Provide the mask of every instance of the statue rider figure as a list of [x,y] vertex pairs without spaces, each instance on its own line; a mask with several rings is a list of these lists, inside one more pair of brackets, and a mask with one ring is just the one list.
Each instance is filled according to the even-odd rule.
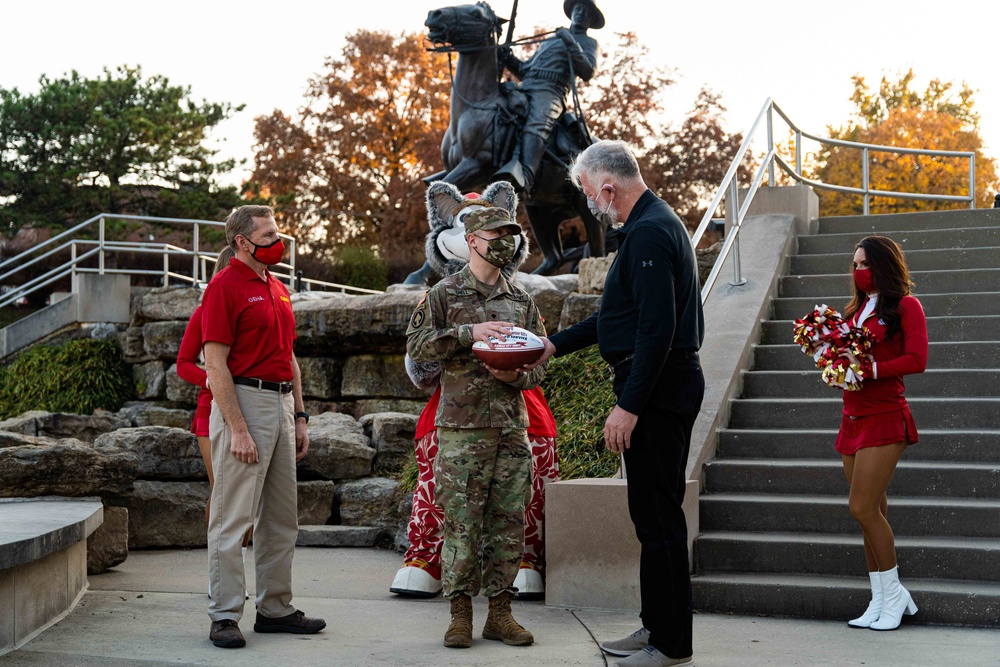
[[598,43],[586,34],[589,28],[600,29],[605,25],[605,18],[593,0],[564,0],[564,11],[572,21],[569,29],[561,27],[556,30],[555,38],[544,41],[528,60],[522,61],[514,56],[508,47],[500,50],[500,64],[506,67],[520,82],[520,88],[529,98],[528,114],[519,143],[512,159],[498,171],[494,178],[511,181],[523,192],[530,193],[551,131],[565,107],[566,96],[573,84],[572,75],[578,76],[585,81],[590,81],[596,68]]

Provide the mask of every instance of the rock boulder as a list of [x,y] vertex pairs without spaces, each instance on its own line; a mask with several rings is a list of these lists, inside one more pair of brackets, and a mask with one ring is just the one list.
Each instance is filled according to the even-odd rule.
[[[134,454],[117,450],[98,450],[87,444],[73,439],[53,440],[39,438],[28,440],[22,445],[15,445],[10,441],[18,435],[6,434],[7,446],[0,448],[0,497],[34,497],[52,495],[73,497],[92,496],[119,496],[130,492],[138,473],[138,460]],[[44,444],[38,444],[39,440],[49,440]]]
[[413,310],[424,294],[421,290],[407,290],[375,295],[353,296],[337,296],[320,300],[299,301],[293,304],[296,320],[297,339],[295,343],[296,353],[302,356],[327,356],[334,350],[338,355],[359,354],[404,354],[406,341],[405,334]]
[[207,543],[207,529],[205,509],[209,496],[209,482],[172,482],[139,480],[135,482],[134,492],[129,499],[128,518],[129,548],[175,548],[204,547]]
[[391,528],[394,535],[399,518],[400,493],[398,481],[386,478],[365,478],[338,484],[335,492],[337,515],[340,525],[359,526],[376,526],[387,529]]
[[105,505],[103,509],[103,523],[87,538],[87,567],[88,575],[94,575],[99,574],[125,561],[128,555],[128,510],[124,507],[117,507]]
[[350,415],[328,412],[313,416],[308,427],[310,442],[308,454],[298,465],[299,479],[323,479],[332,480],[353,479],[370,476],[372,469],[372,465],[376,451],[372,447],[360,424]]
[[94,443],[95,448],[102,451],[121,451],[130,452],[138,458],[138,471],[140,480],[207,480],[207,474],[195,436],[184,429],[158,426],[144,426],[146,427],[125,428],[100,436]]

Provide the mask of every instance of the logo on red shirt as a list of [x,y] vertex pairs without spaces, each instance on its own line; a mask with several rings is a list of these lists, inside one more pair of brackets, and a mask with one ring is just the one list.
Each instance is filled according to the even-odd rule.
[[253,296],[248,298],[248,303],[260,302],[265,300],[263,296]]

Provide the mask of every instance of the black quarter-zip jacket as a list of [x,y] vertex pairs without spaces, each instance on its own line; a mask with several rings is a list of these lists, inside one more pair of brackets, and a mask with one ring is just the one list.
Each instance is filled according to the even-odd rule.
[[633,354],[630,372],[617,405],[632,414],[640,414],[658,379],[670,350],[699,350],[704,337],[704,322],[696,260],[687,230],[670,206],[648,189],[635,204],[624,225],[618,230],[619,250],[608,271],[599,310],[587,319],[550,337],[557,350],[556,356],[568,354],[597,343],[603,359],[614,364]]

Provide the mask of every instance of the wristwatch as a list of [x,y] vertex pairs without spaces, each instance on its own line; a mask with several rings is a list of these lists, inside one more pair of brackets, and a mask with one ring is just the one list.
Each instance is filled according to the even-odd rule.
[[304,412],[296,412],[294,416],[295,420],[302,418],[306,420],[304,421],[308,424],[310,416],[309,413],[302,411]]

